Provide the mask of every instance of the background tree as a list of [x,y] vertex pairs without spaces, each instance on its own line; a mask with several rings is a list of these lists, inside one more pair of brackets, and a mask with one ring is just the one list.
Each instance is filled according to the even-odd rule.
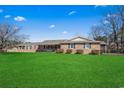
[[112,43],[114,43],[117,50],[119,49],[118,35],[118,31],[120,30],[120,20],[117,14],[113,14],[109,13],[107,17],[105,19],[108,23],[104,25],[106,27],[106,31],[107,29],[110,33],[109,37],[112,37],[108,40],[111,40]]
[[9,24],[7,23],[5,24],[1,23],[0,26],[0,49],[1,51],[5,51],[9,48],[13,47],[17,44],[21,43],[25,41],[26,37],[25,35],[19,35],[19,33],[18,33],[21,29],[21,28],[16,26],[16,25]]
[[101,25],[95,25],[91,27],[91,31],[90,35],[94,40],[101,41],[105,41],[106,43],[107,39],[103,32],[104,29],[103,28]]
[[121,23],[121,27],[119,33],[120,37],[121,49],[123,49],[124,51],[124,6],[118,6],[117,8],[119,19],[120,17]]
[[99,24],[101,25],[99,25],[93,26],[91,30],[91,34],[90,32],[91,37],[95,40],[105,41],[107,43],[108,47],[111,47],[112,45],[112,49],[119,52],[120,50],[124,51],[124,6],[116,6],[112,14],[112,10],[108,12],[106,16],[103,17],[102,22],[101,20]]

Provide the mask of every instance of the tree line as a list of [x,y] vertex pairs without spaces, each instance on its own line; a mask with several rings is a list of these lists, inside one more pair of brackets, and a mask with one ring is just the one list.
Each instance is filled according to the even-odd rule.
[[91,28],[90,37],[94,39],[95,40],[102,41],[106,42],[108,48],[108,52],[120,52],[124,53],[124,6],[116,6],[114,13],[113,11],[108,11],[108,13],[102,18],[104,19],[101,19],[98,25],[93,25]]

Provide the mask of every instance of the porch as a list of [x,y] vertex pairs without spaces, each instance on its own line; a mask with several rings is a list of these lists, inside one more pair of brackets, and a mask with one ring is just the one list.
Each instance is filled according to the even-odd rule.
[[39,53],[40,51],[44,51],[51,52],[56,50],[60,48],[60,45],[39,45],[38,49]]

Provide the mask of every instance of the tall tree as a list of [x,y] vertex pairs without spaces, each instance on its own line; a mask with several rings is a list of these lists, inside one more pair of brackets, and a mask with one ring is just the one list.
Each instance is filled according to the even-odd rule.
[[[115,11],[114,10],[112,14],[112,11],[109,11],[107,15],[105,16],[104,17],[102,21],[103,22],[98,23],[101,25],[94,27],[92,27],[92,32],[91,30],[92,34],[91,32],[93,38],[96,40],[102,40],[101,37],[107,38],[106,39],[107,43],[110,48],[111,44],[113,48],[114,45],[114,48],[112,49],[116,50],[123,49],[124,51],[124,6],[116,6]],[[121,49],[120,47],[121,45]]]
[[105,18],[106,24],[104,24],[104,28],[107,29],[105,30],[110,32],[110,33],[109,37],[112,37],[108,39],[110,40],[110,41],[116,45],[117,46],[115,46],[117,50],[119,49],[118,38],[118,32],[120,29],[120,20],[117,14],[115,14],[109,13]]
[[19,35],[19,33],[18,33],[20,30],[20,28],[14,25],[9,24],[7,23],[5,24],[1,23],[0,26],[0,50],[2,51],[6,51],[8,48],[13,47],[17,44],[21,43],[19,42],[24,42],[25,38],[26,39],[25,35]]
[[119,18],[120,16],[121,24],[120,32],[119,35],[120,33],[120,37],[121,49],[123,49],[124,51],[124,6],[118,6],[117,8]]
[[95,25],[91,27],[91,31],[90,36],[95,40],[101,41],[105,41],[105,43],[107,39],[103,32],[103,27],[99,25]]

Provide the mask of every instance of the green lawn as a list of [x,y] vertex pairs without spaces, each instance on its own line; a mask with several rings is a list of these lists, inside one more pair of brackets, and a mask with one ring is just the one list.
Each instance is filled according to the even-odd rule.
[[118,56],[92,55],[88,55],[68,54],[64,54],[46,53],[12,53],[8,54],[0,54],[0,87],[13,87],[11,88],[20,87],[50,87],[54,88],[63,87],[61,88],[68,87],[117,87],[124,87],[124,56]]

